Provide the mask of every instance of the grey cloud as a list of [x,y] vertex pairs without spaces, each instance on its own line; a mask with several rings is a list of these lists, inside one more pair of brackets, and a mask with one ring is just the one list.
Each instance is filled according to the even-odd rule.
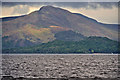
[[119,0],[0,0],[0,1],[5,2],[119,2]]
[[66,6],[77,8],[88,8],[88,6],[91,8],[95,9],[98,8],[102,7],[103,8],[108,8],[117,7],[118,5],[118,3],[116,2],[82,2],[78,3],[74,2],[76,3],[63,3],[61,4],[57,3],[57,5],[65,6],[68,7]]
[[67,7],[80,8],[88,8],[88,6],[91,8],[95,9],[100,7],[104,8],[108,8],[117,7],[118,5],[118,3],[116,2],[3,2],[3,6],[10,7],[11,6],[20,5],[24,5],[35,6],[46,5],[50,5],[54,6],[54,5],[62,7]]
[[36,6],[46,4],[51,4],[47,2],[3,2],[2,5],[6,7],[10,7],[18,5],[26,5],[35,6],[38,5]]

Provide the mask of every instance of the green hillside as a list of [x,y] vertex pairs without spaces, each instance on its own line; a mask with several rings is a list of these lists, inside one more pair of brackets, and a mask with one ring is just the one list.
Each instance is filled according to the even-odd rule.
[[3,53],[117,53],[119,52],[118,47],[118,42],[116,41],[111,40],[105,37],[90,37],[86,38],[84,40],[78,41],[69,41],[55,40],[51,42],[45,43],[43,43],[39,45],[30,47],[18,48],[7,49],[3,49]]

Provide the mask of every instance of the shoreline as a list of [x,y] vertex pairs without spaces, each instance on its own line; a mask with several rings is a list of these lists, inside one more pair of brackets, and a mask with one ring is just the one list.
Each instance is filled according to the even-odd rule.
[[1,55],[118,55],[119,57],[120,54],[113,54],[103,53],[99,53],[87,54],[82,54],[84,53],[80,54],[73,54],[75,53],[71,54],[73,53],[61,54],[57,54],[59,53],[55,54],[50,54],[46,53],[48,54],[44,53],[46,54],[40,53],[32,53],[34,54],[29,53],[29,54],[24,53],[20,54],[22,53],[17,54],[11,53],[9,54],[0,54]]

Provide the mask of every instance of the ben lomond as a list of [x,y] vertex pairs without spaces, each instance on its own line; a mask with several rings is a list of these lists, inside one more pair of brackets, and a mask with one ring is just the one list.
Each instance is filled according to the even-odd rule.
[[14,17],[10,17],[2,18],[3,24],[2,22],[3,30],[2,38],[3,40],[3,48],[8,48],[21,47],[37,45],[42,43],[46,43],[51,42],[56,40],[65,41],[69,41],[78,42],[84,40],[89,37],[91,36],[102,37],[100,38],[105,37],[112,40],[112,41],[114,40],[116,41],[118,37],[117,25],[113,24],[113,25],[108,24],[104,24],[100,23],[93,19],[87,17],[81,14],[73,13],[72,13],[68,11],[57,7],[49,6],[44,6],[39,9],[41,10],[35,11],[27,15]]

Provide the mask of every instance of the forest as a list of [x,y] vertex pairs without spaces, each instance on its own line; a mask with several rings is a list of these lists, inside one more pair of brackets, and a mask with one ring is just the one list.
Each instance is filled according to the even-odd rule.
[[4,49],[2,50],[4,54],[5,53],[45,53],[43,54],[52,53],[63,53],[67,54],[72,53],[87,53],[85,54],[90,53],[118,53],[120,52],[118,43],[120,42],[114,41],[105,37],[101,37],[91,36],[93,37],[88,37],[83,40],[77,41],[69,41],[55,40],[51,42],[39,44],[39,45],[27,47],[11,48]]

